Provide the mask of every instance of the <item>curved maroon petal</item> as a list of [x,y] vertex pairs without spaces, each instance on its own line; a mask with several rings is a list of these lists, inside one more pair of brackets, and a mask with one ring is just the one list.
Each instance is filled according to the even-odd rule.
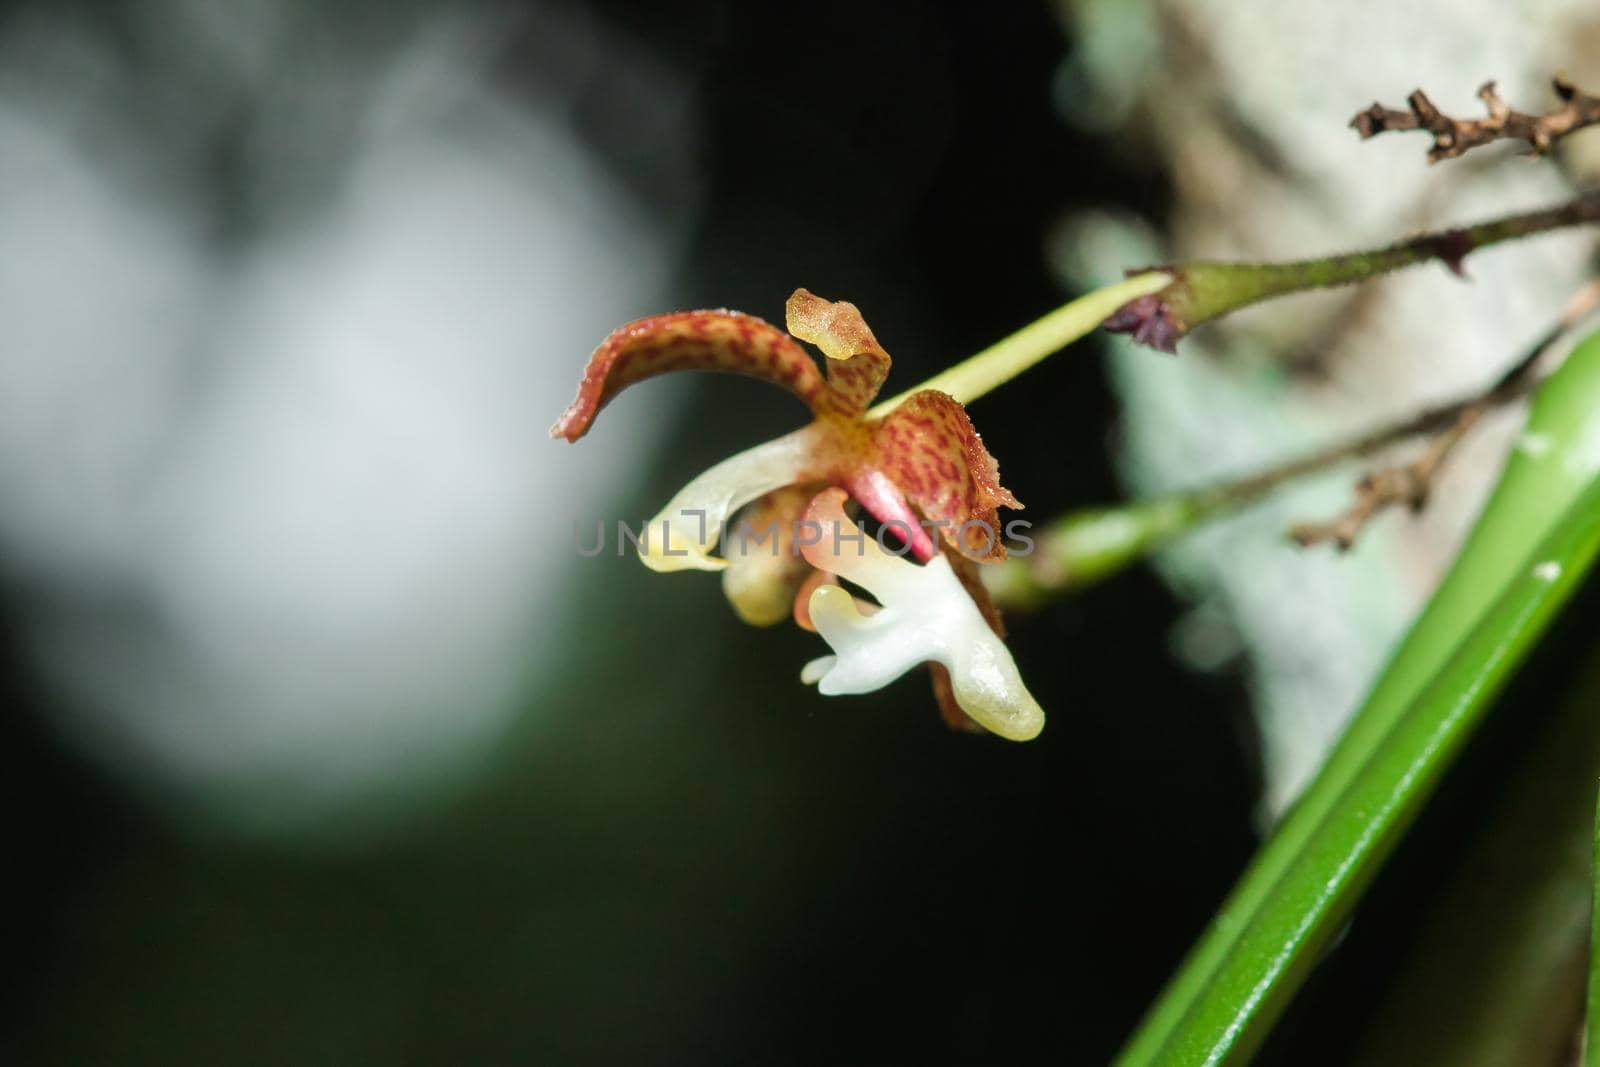
[[574,442],[585,434],[598,412],[624,388],[650,377],[679,370],[713,370],[754,376],[788,389],[815,410],[828,389],[813,357],[782,330],[756,317],[737,312],[723,310],[678,312],[641,319],[618,328],[592,353],[575,399],[550,430],[551,436]]
[[875,426],[877,462],[886,476],[929,520],[942,524],[939,528],[946,542],[964,555],[977,560],[998,560],[1006,557],[997,507],[1019,509],[1023,506],[1000,483],[997,462],[987,450],[961,404],[951,396],[935,390],[916,392]]
[[843,414],[854,416],[864,413],[878,393],[888,374],[892,361],[865,323],[857,307],[849,302],[830,302],[802,288],[793,292],[786,305],[787,330],[794,336],[817,346],[827,358],[828,391],[835,409]]

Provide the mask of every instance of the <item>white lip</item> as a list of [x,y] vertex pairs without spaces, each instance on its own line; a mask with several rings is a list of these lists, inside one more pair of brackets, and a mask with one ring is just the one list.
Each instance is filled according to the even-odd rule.
[[857,584],[876,596],[882,608],[868,615],[842,586],[822,585],[813,592],[807,607],[813,624],[835,654],[808,663],[801,675],[802,681],[816,684],[824,695],[859,694],[882,688],[919,663],[939,662],[949,670],[956,702],[975,721],[998,736],[1020,741],[1035,738],[1044,726],[1044,711],[1027,689],[1007,648],[989,625],[943,555],[921,567],[885,552],[869,538],[854,542],[855,526],[840,513],[841,540],[850,548],[837,552],[806,551],[808,560]]

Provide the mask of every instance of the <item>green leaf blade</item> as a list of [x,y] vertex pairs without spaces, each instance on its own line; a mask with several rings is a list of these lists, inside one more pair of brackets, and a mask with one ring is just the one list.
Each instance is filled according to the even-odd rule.
[[[1468,736],[1494,694],[1593,559],[1585,536],[1600,505],[1600,418],[1600,334],[1580,344],[1537,397],[1520,447],[1447,578],[1394,657],[1319,774],[1265,846],[1117,1061],[1123,1066],[1229,1063],[1258,1042],[1326,943]],[[1531,569],[1544,562],[1558,565],[1553,581]],[[1470,645],[1479,662],[1460,659]],[[1553,527],[1548,545],[1538,540]]]

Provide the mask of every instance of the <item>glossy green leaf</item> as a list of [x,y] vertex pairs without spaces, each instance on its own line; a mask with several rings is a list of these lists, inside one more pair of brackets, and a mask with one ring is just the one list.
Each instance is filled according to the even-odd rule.
[[1539,677],[1523,676],[1493,714],[1523,722],[1502,729],[1494,752],[1478,751],[1470,781],[1446,782],[1432,808],[1460,800],[1473,812],[1440,813],[1423,848],[1441,849],[1448,838],[1449,854],[1433,853],[1442,866],[1420,874],[1426,885],[1399,890],[1404,899],[1426,904],[1409,915],[1409,927],[1385,955],[1381,1002],[1363,1019],[1347,1060],[1351,1067],[1414,1067],[1419,1064],[1447,1064],[1451,1067],[1519,1067],[1570,1064],[1570,1049],[1583,1019],[1584,986],[1588,975],[1596,781],[1600,759],[1600,651],[1582,636],[1596,615],[1592,601],[1586,619],[1563,620],[1565,650],[1559,661],[1544,655]]
[[1452,569],[1398,650],[1313,782],[1279,825],[1121,1055],[1123,1066],[1236,1063],[1256,1046],[1470,732],[1498,688],[1590,563],[1600,512],[1600,337],[1598,333],[1582,342],[1535,398],[1526,428],[1500,482]]

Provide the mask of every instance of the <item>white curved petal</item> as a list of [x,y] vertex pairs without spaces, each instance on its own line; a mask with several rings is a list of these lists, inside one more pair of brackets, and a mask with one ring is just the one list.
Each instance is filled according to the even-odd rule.
[[871,591],[883,607],[871,615],[864,614],[846,589],[828,584],[815,589],[808,604],[811,621],[836,655],[809,663],[801,680],[818,682],[820,692],[829,695],[864,693],[883,687],[920,662],[941,662],[950,672],[955,698],[964,711],[987,730],[1012,740],[1030,740],[1042,730],[1045,713],[1026,688],[1007,648],[989,625],[943,555],[920,567],[883,551],[870,537],[856,544],[854,524],[840,514],[828,522],[839,522],[839,547],[827,567]]
[[836,661],[836,656],[828,655],[813,660],[807,663],[801,672],[800,678],[803,684],[815,684],[832,668]]
[[773,490],[804,479],[814,443],[811,426],[739,453],[709,469],[685,486],[649,523],[638,545],[641,561],[660,573],[690,569],[714,571],[727,567],[726,561],[709,555],[717,546],[727,519],[742,506]]

